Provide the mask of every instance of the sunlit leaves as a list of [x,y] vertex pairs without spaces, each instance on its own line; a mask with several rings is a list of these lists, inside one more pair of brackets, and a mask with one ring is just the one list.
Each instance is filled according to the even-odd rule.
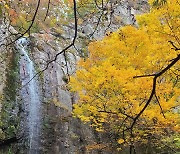
[[177,132],[179,125],[179,116],[176,110],[179,105],[179,92],[178,67],[179,62],[170,70],[157,79],[156,95],[153,98],[149,106],[138,120],[134,130],[133,138],[128,129],[131,125],[134,117],[141,111],[151,94],[153,81],[152,77],[134,78],[132,77],[139,75],[145,75],[157,73],[167,66],[180,51],[175,51],[172,45],[169,41],[171,41],[178,46],[180,45],[179,38],[179,30],[180,24],[179,20],[180,8],[178,0],[174,0],[163,4],[161,7],[151,9],[150,13],[145,14],[138,17],[139,27],[137,28],[130,26],[128,26],[121,28],[116,32],[110,34],[100,41],[92,42],[89,46],[90,55],[86,60],[82,59],[79,61],[77,73],[71,80],[70,84],[72,88],[72,91],[78,91],[80,99],[77,104],[74,105],[74,114],[82,120],[88,122],[98,130],[105,131],[109,128],[116,131],[119,136],[118,143],[126,145],[130,142],[146,143],[149,137],[153,138],[153,142],[159,143],[157,138]]

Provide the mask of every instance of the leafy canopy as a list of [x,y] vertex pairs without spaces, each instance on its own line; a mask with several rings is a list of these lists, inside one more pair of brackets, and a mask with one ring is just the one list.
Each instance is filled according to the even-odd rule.
[[151,76],[139,78],[134,78],[135,76],[152,74],[160,72],[164,68],[179,54],[179,50],[175,50],[173,46],[180,47],[180,22],[179,18],[180,12],[180,0],[169,0],[160,7],[152,7],[149,13],[141,15],[137,17],[139,27],[126,26],[121,28],[117,31],[107,36],[102,40],[90,43],[89,48],[89,58],[80,60],[78,64],[78,69],[75,75],[71,79],[70,85],[73,91],[78,92],[80,99],[79,97],[78,103],[74,105],[74,115],[76,116],[85,122],[89,122],[99,131],[115,131],[118,136],[118,143],[126,145],[130,143],[147,143],[149,139],[155,140],[154,144],[160,142],[159,138],[177,133],[180,130],[179,125],[179,117],[178,113],[179,107],[179,101],[180,87],[178,75],[179,71],[179,61],[172,67],[157,79],[156,92],[150,104],[136,122],[133,133],[129,130],[133,120],[142,109],[149,98],[152,90],[153,77]]

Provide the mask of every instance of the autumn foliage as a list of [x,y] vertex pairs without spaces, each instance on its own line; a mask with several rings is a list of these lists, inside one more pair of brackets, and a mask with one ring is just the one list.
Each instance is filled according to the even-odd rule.
[[[32,22],[33,22],[32,28],[30,30],[31,33],[42,31],[44,31],[49,34],[51,28],[53,27],[58,32],[62,32],[62,24],[66,24],[71,21],[69,20],[68,20],[66,15],[69,10],[71,10],[71,7],[67,7],[69,3],[70,4],[71,0],[62,1],[62,0],[11,0],[0,0],[0,17],[2,16],[6,18],[9,22],[9,24],[15,28],[17,32],[22,33],[26,31],[28,29]],[[33,18],[34,15],[37,10],[37,13],[34,19]]]
[[117,136],[117,141],[119,144],[124,146],[140,144],[146,144],[150,142],[155,146],[157,145],[162,146],[165,141],[170,147],[177,148],[176,144],[170,144],[180,139],[176,135],[180,131],[179,122],[179,96],[180,92],[179,75],[179,58],[176,63],[160,76],[157,78],[156,85],[156,89],[152,99],[148,106],[136,121],[135,126],[131,127],[134,120],[139,113],[140,113],[147,102],[152,92],[154,74],[158,73],[169,65],[174,59],[179,57],[180,43],[180,22],[179,18],[180,12],[180,0],[168,0],[162,5],[157,5],[152,7],[149,13],[141,15],[137,17],[138,23],[138,27],[127,26],[123,27],[107,36],[102,40],[90,43],[89,48],[89,57],[86,59],[81,59],[78,64],[78,69],[75,75],[71,79],[70,85],[73,91],[78,92],[79,98],[78,103],[74,105],[74,115],[81,119],[83,122],[88,122],[99,131],[105,132],[108,131],[116,132]]

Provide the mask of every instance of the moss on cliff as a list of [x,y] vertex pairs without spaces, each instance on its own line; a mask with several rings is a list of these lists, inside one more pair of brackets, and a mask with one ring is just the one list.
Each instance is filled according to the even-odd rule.
[[1,118],[0,130],[2,130],[1,140],[4,139],[10,138],[16,136],[16,134],[18,127],[19,123],[19,119],[18,115],[19,109],[17,99],[17,91],[19,84],[18,85],[19,75],[19,65],[18,63],[19,59],[19,55],[14,49],[11,53],[10,51],[8,58],[7,63],[6,76],[5,87],[3,90],[3,95],[4,95],[2,103]]

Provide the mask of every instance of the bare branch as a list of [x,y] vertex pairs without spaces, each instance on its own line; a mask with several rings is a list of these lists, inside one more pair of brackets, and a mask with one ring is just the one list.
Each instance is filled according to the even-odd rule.
[[42,70],[36,73],[23,87],[30,83],[34,78],[40,75],[46,70],[47,70],[49,66],[51,63],[56,61],[59,55],[63,54],[65,52],[70,48],[74,46],[77,36],[77,31],[78,33],[77,28],[77,15],[76,8],[77,10],[76,4],[76,0],[73,0],[74,8],[73,6],[74,16],[74,22],[75,26],[74,29],[75,33],[74,31],[74,36],[71,44],[70,44],[59,52],[59,53],[56,54],[54,58],[47,63],[45,68]]
[[157,75],[155,74],[150,74],[148,75],[142,75],[132,77],[134,78],[138,78],[147,77],[151,77]]
[[99,6],[97,2],[97,0],[94,0],[95,4],[98,9],[103,10],[103,1],[102,3],[102,7]]
[[37,6],[33,17],[31,21],[31,23],[27,30],[19,36],[13,41],[6,45],[8,46],[14,43],[19,39],[25,35],[25,34],[29,32],[33,25],[35,21],[39,8],[41,0],[38,0]]
[[45,21],[47,17],[49,12],[50,6],[51,1],[49,0],[48,0],[48,4],[46,14],[44,20]]
[[163,111],[162,107],[156,94],[155,93],[155,97],[161,110],[161,114],[162,113],[164,118],[166,118]]
[[173,61],[162,70],[158,73],[155,74],[153,79],[153,87],[150,95],[149,98],[146,103],[142,110],[138,113],[134,119],[133,123],[131,125],[130,129],[132,130],[137,120],[142,114],[146,109],[150,103],[153,97],[156,93],[156,86],[157,78],[159,77],[167,71],[180,60],[180,53]]
[[90,37],[92,37],[96,31],[100,23],[102,17],[104,13],[103,11],[102,11],[98,19],[96,26],[94,30],[89,36]]
[[180,50],[180,48],[176,47],[174,43],[175,42],[169,41],[168,40],[169,44],[170,42],[173,47],[172,49],[174,49],[176,51]]
[[96,26],[94,30],[89,36],[89,38],[92,37],[97,30],[98,27],[104,14],[104,8],[106,8],[108,4],[109,1],[106,2],[105,7],[104,4],[103,0],[102,1],[102,6],[100,9],[99,7],[96,0],[95,1],[95,3],[97,7],[101,10],[101,14],[100,15],[98,18],[98,20]]

